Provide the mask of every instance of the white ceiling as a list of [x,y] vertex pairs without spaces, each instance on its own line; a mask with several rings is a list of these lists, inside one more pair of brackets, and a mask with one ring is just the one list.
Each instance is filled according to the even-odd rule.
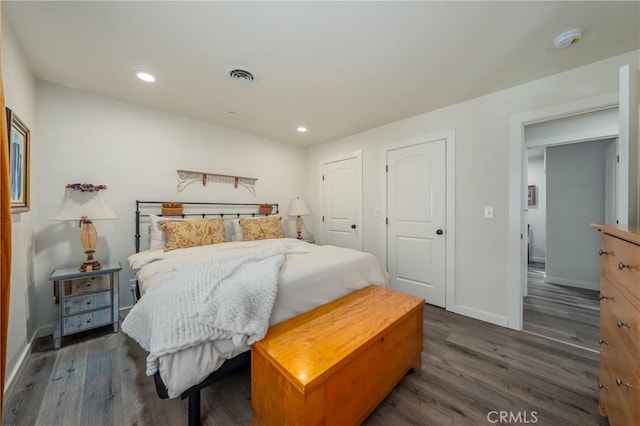
[[[335,139],[640,48],[640,2],[589,1],[585,2],[267,2],[186,2],[182,1],[96,2],[73,1],[17,2],[4,0],[1,12],[38,78],[164,110],[214,124],[273,139],[308,146]],[[256,71],[259,79],[254,87],[238,87],[226,78],[225,69],[231,65],[245,65]],[[575,26],[584,28],[584,40],[569,49],[553,49],[554,36]],[[157,77],[155,84],[143,83],[134,76],[141,69]],[[295,131],[299,124],[310,128],[304,135]]]

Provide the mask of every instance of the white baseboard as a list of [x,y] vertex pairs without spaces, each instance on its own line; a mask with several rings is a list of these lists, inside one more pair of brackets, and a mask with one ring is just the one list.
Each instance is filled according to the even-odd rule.
[[545,274],[544,278],[544,282],[565,286],[573,287],[597,291],[600,290],[600,283],[598,282],[592,283],[594,282],[587,282],[568,279],[553,277]]
[[124,319],[128,314],[133,307],[134,306],[129,306],[125,307],[122,307],[119,309],[120,317],[121,320],[125,320]]
[[12,371],[9,371],[6,377],[4,387],[4,396],[8,393],[10,388],[13,383],[14,379],[19,376],[26,364],[27,357],[31,352],[36,339],[37,339],[39,330],[36,330],[33,334],[30,340],[28,341],[19,357],[18,361]]
[[546,263],[546,258],[544,257],[538,257],[532,256],[531,259],[532,262],[541,263]]
[[37,336],[38,338],[50,335],[54,334],[53,333],[53,326],[54,325],[50,324],[39,328],[37,332],[38,334]]
[[497,325],[505,327],[508,327],[508,321],[507,317],[497,315],[465,306],[459,305],[455,305],[450,309],[446,309],[455,313]]

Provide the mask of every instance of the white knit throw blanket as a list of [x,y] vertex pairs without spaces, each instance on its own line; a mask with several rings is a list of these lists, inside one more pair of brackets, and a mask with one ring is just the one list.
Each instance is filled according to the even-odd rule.
[[279,272],[287,254],[306,253],[304,249],[285,243],[277,243],[267,246],[223,252],[204,260],[202,256],[173,268],[158,277],[158,281],[133,307],[122,324],[122,331],[137,341],[149,354],[147,358],[147,374],[151,375],[158,371],[158,358],[211,340],[231,339],[236,347],[251,344],[263,338],[267,331],[270,317],[277,293]]

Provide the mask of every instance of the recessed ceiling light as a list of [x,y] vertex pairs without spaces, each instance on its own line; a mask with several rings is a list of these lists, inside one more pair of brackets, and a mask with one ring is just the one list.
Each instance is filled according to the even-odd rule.
[[297,131],[302,133],[307,131],[307,128],[305,127],[301,126],[297,128]]
[[230,116],[235,116],[238,114],[234,111],[229,111],[228,114]]
[[154,76],[148,73],[144,72],[139,72],[136,74],[139,79],[144,81],[147,82],[155,82],[156,80]]

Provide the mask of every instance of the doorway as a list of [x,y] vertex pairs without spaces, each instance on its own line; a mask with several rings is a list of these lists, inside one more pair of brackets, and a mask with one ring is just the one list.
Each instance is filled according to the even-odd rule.
[[[525,215],[527,222],[527,283],[523,301],[523,330],[592,350],[597,350],[599,326],[599,298],[600,274],[598,263],[593,261],[597,254],[599,246],[599,234],[589,227],[589,223],[604,223],[606,200],[615,205],[615,186],[607,184],[608,153],[615,149],[615,138],[577,143],[570,143],[528,150],[528,207]],[[612,187],[614,194],[607,194],[607,189]]]

